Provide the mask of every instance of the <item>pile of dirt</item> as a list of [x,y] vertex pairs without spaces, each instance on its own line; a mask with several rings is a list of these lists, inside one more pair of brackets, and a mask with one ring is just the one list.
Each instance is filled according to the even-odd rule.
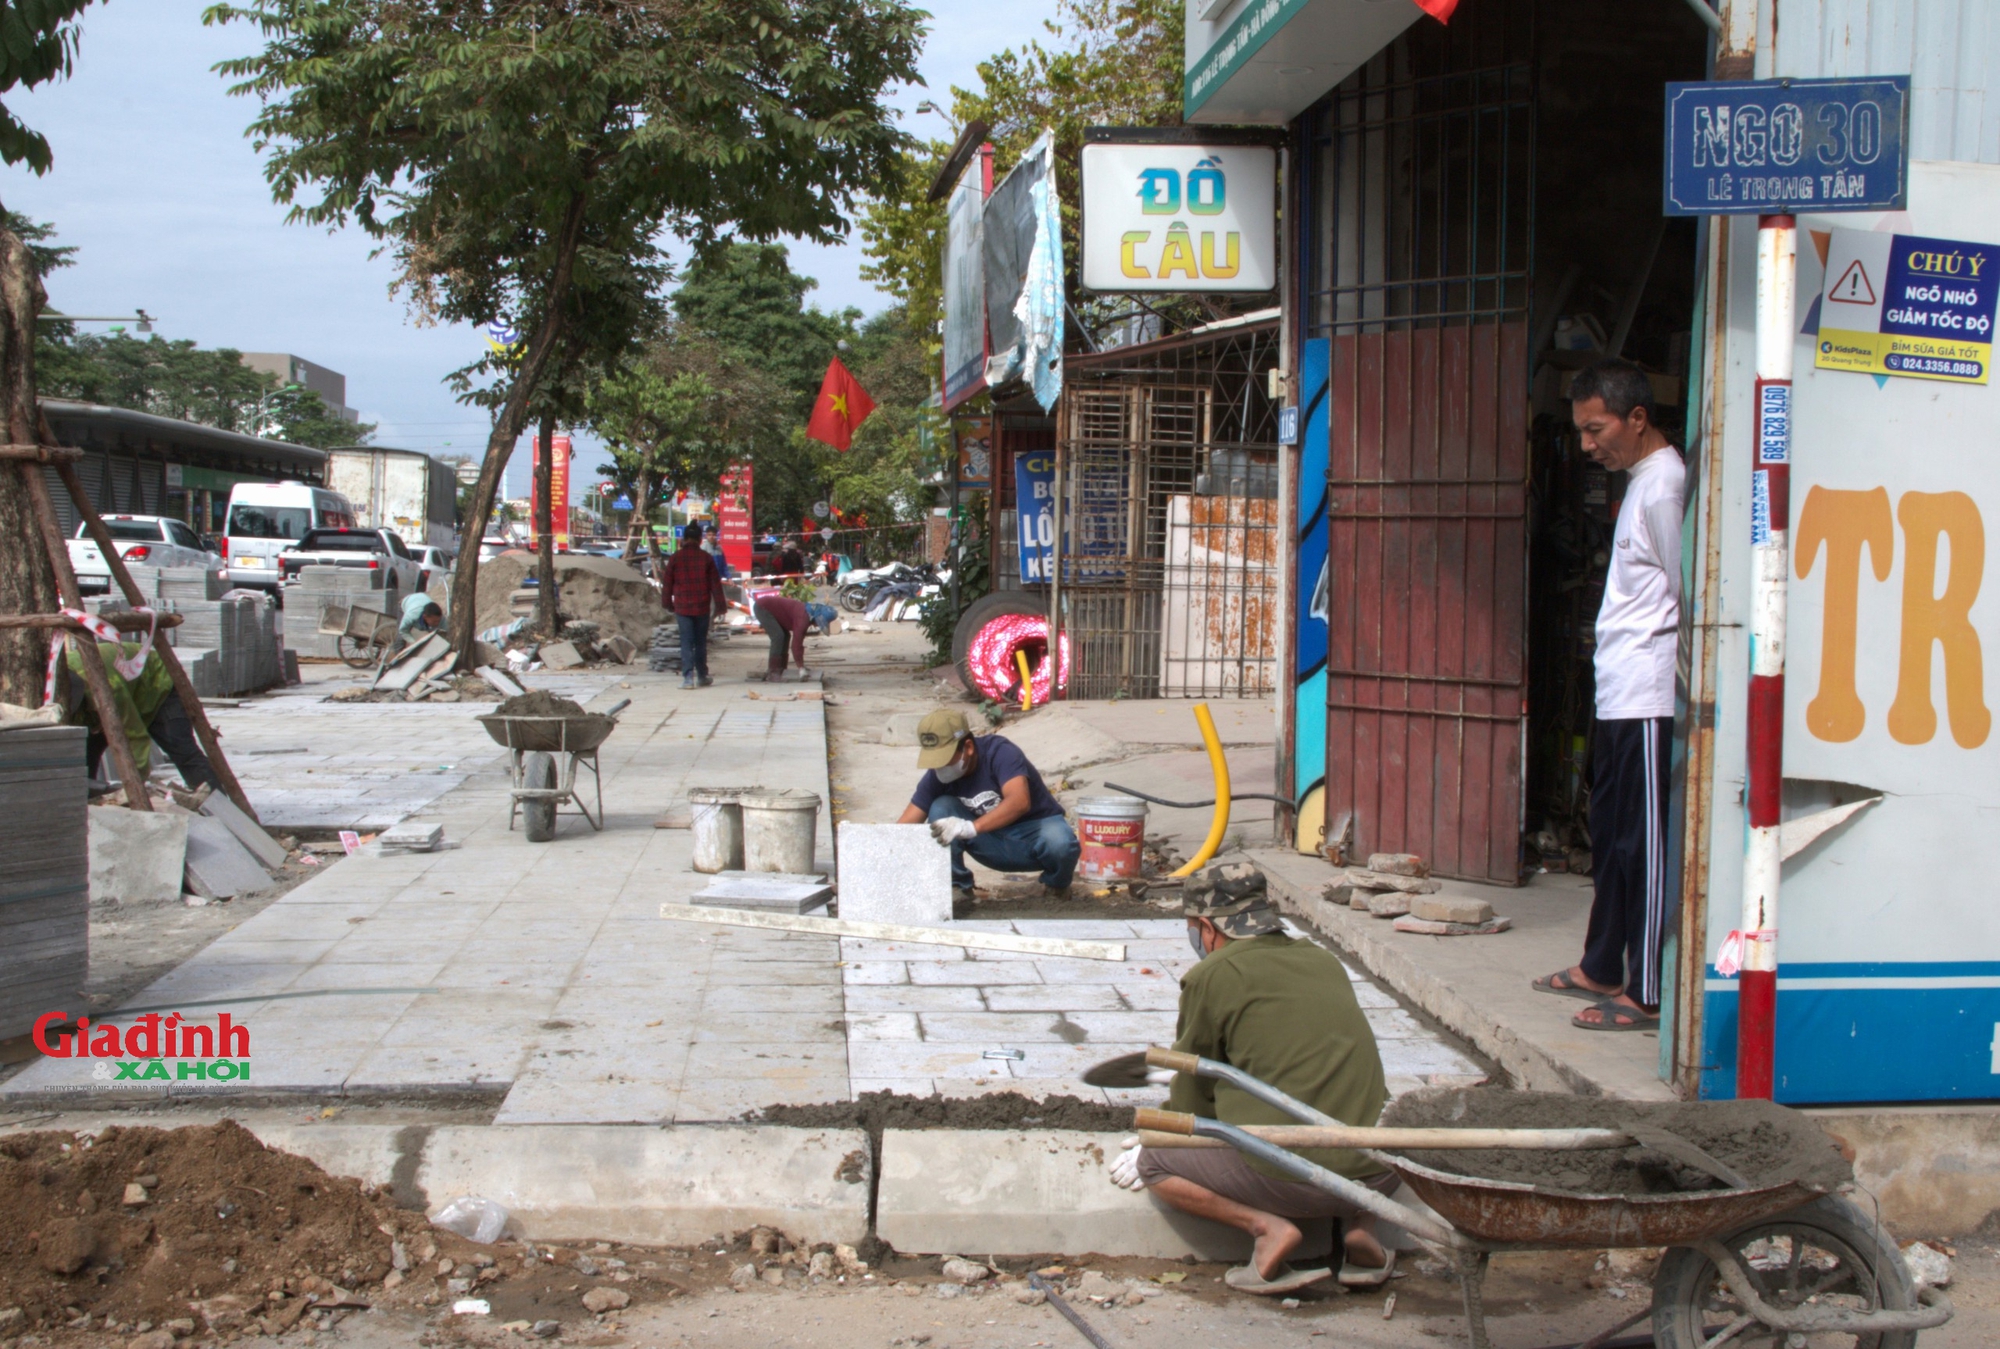
[[919,1097],[885,1091],[865,1092],[855,1101],[810,1105],[771,1105],[751,1118],[757,1122],[793,1127],[864,1129],[878,1141],[884,1129],[965,1129],[986,1130],[1048,1129],[1103,1133],[1131,1129],[1133,1110],[1063,1095],[1036,1100],[1016,1092],[1002,1092],[970,1098]]
[[352,1179],[332,1177],[306,1159],[269,1149],[240,1125],[227,1123],[173,1130],[112,1127],[94,1137],[55,1131],[0,1137],[0,1308],[20,1308],[13,1330],[68,1323],[81,1314],[124,1323],[204,1317],[213,1331],[245,1326],[254,1312],[291,1302],[289,1327],[316,1294],[322,1304],[390,1274],[393,1232],[428,1230],[423,1215],[403,1213]]
[[[565,618],[596,623],[602,635],[621,634],[644,649],[664,612],[658,588],[626,562],[591,555],[565,554],[554,559],[560,612]],[[527,552],[507,552],[480,564],[477,588],[475,632],[511,623],[516,616],[510,596],[534,575],[535,557]]]
[[[1646,1103],[1486,1088],[1421,1090],[1400,1096],[1381,1117],[1382,1125],[1517,1128],[1621,1128],[1647,1126],[1675,1134],[1763,1186],[1795,1182],[1828,1191],[1852,1179],[1852,1168],[1837,1144],[1808,1117],[1771,1102],[1758,1100]],[[1725,1188],[1719,1180],[1674,1162],[1650,1148],[1638,1147],[1557,1152],[1520,1150],[1408,1151],[1409,1159],[1434,1170],[1586,1194],[1645,1195]]]
[[556,695],[545,690],[534,690],[505,700],[497,707],[496,714],[506,716],[571,717],[587,715],[584,708],[573,700]]

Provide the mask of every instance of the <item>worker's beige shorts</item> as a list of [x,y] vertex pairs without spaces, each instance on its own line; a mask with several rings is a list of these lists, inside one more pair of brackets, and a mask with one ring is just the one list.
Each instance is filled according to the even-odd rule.
[[[1224,1197],[1266,1213],[1293,1220],[1334,1218],[1347,1219],[1357,1216],[1357,1208],[1332,1193],[1302,1182],[1269,1177],[1251,1168],[1240,1154],[1229,1148],[1146,1148],[1140,1152],[1138,1167],[1140,1179],[1149,1187],[1170,1175],[1180,1177]],[[1396,1189],[1398,1177],[1389,1170],[1361,1179],[1357,1183],[1385,1195]]]

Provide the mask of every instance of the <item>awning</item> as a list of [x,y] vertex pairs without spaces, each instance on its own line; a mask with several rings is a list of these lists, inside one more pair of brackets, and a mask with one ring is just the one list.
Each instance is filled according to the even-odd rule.
[[1189,123],[1283,125],[1328,92],[1424,14],[1412,0],[1193,0],[1187,25],[1183,117]]

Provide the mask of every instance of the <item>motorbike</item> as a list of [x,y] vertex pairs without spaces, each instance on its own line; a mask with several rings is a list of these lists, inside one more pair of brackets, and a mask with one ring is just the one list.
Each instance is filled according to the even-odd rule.
[[899,561],[894,561],[877,568],[849,571],[836,593],[837,602],[844,611],[858,614],[866,612],[884,589],[891,585],[908,584],[922,585],[930,579],[924,570]]

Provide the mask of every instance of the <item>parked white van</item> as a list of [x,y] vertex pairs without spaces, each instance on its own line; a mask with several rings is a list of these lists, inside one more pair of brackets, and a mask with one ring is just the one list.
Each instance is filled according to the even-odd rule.
[[314,528],[351,528],[356,525],[355,510],[345,495],[294,481],[277,483],[237,483],[231,490],[223,538],[219,539],[231,586],[279,591],[280,577],[277,556]]

